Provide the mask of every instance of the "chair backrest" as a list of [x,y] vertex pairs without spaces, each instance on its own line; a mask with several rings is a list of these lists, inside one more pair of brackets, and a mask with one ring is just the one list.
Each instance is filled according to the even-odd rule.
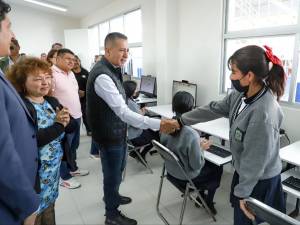
[[152,143],[155,148],[164,160],[165,161],[169,161],[174,163],[172,164],[176,164],[180,169],[185,177],[193,187],[194,185],[191,179],[187,174],[185,170],[183,165],[177,155],[166,147],[157,141],[156,140],[152,140]]
[[248,198],[250,199],[246,199],[247,207],[251,209],[257,217],[266,222],[272,225],[300,225],[300,222],[277,210],[253,198]]

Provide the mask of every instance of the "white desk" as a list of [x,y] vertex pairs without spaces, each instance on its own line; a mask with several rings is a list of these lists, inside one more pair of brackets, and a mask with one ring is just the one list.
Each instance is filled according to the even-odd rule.
[[[283,181],[288,178],[288,177],[293,176],[297,178],[300,178],[300,172],[299,170],[295,170],[295,168],[293,168],[281,174],[281,180]],[[300,191],[294,189],[287,186],[283,184],[282,186],[284,191],[298,198],[300,198]]]
[[191,126],[192,127],[196,130],[218,137],[224,140],[229,141],[229,120],[226,118],[222,117],[222,118],[217,119],[206,122],[196,124]]
[[300,141],[298,141],[280,149],[280,157],[282,160],[297,166],[300,166]]
[[[204,157],[206,160],[211,162],[219,166],[229,163],[232,161],[232,157],[231,155],[227,157],[224,158],[217,155],[209,152],[210,151],[204,151]],[[225,147],[223,146],[218,146],[223,148]],[[227,150],[229,151],[228,148]]]
[[157,98],[151,98],[144,96],[146,95],[140,94],[140,96],[135,100],[137,104],[144,104],[151,103],[155,103],[157,102]]
[[[229,140],[229,123],[228,119],[224,118],[219,119],[193,125],[191,127],[198,131],[204,132],[220,138],[224,140]],[[147,110],[160,115],[163,117],[167,118],[171,118],[175,115],[172,111],[172,106],[170,105],[158,105],[160,106],[147,107]],[[204,155],[205,159],[219,166],[222,165],[226,164],[232,161],[232,156],[230,156],[223,158],[207,151],[204,151]],[[223,145],[222,148],[224,148]]]
[[[280,158],[284,161],[290,163],[299,167],[300,165],[300,141],[298,141],[280,149]],[[293,168],[281,174],[282,181],[283,180],[284,180],[290,176],[294,176],[295,177],[300,178],[300,171]],[[297,197],[298,198],[300,198],[300,191],[298,191],[285,185],[283,185],[283,189],[284,191],[293,195]]]
[[171,119],[175,114],[172,111],[172,105],[161,105],[157,106],[147,107],[147,110],[159,115],[165,118]]

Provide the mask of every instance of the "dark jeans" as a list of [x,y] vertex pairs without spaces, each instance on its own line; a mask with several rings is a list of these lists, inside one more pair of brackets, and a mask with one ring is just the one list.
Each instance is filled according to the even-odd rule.
[[[81,106],[82,116],[83,122],[85,126],[87,132],[91,132],[91,130],[89,126],[87,121],[86,110],[86,101],[81,99],[80,100]],[[85,97],[84,98],[85,100]]]
[[143,150],[142,155],[146,155],[147,152],[153,147],[151,142],[153,139],[159,141],[159,132],[157,132],[153,131],[149,129],[147,130],[143,130],[142,134],[139,136],[133,139],[131,139],[131,143],[136,147],[145,145],[150,143],[152,145],[146,146]]
[[35,225],[54,225],[56,224],[55,219],[55,215],[54,204],[52,204],[47,208],[42,212],[43,213],[38,214],[35,221]]
[[117,145],[107,145],[97,144],[100,150],[100,155],[102,167],[103,177],[103,183],[104,197],[106,213],[106,217],[110,218],[114,218],[118,213],[118,208],[120,204],[120,200],[119,189],[122,179],[122,174],[124,169],[126,165],[127,145],[124,139],[124,143]]
[[[201,170],[199,175],[191,180],[195,183],[195,186],[201,191],[199,192],[204,194],[205,189],[206,191],[207,189],[207,194],[206,201],[208,205],[213,204],[213,201],[216,190],[220,185],[222,173],[223,173],[223,166],[218,166],[208,161],[205,161],[205,165],[204,166]],[[181,190],[185,190],[185,188],[187,181],[178,179],[168,174],[168,179],[177,187]]]
[[79,119],[75,119],[78,125],[76,130],[75,131],[71,133],[65,134],[70,148],[69,147],[70,155],[70,161],[72,162],[72,166],[67,163],[66,161],[62,161],[60,168],[60,175],[63,180],[67,180],[71,178],[70,171],[76,171],[78,168],[76,162],[77,157],[77,153],[76,152],[79,146],[80,138],[80,130],[81,118],[77,118]]
[[[286,208],[284,196],[281,182],[281,178],[280,174],[272,178],[263,180],[259,180],[255,186],[250,196],[284,213],[286,212]],[[231,203],[234,208],[234,225],[241,225],[239,224],[248,225],[253,225],[252,221],[248,219],[240,208],[239,202],[239,198],[234,195],[234,189],[237,184],[239,184],[239,176],[236,171],[233,176],[231,187],[230,200]],[[264,222],[260,218],[256,218],[256,221],[258,224]]]
[[99,155],[99,147],[96,142],[92,139],[91,141],[90,154],[93,155]]

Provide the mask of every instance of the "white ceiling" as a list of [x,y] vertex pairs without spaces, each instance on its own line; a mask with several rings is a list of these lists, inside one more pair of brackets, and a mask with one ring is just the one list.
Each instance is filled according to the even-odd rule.
[[56,13],[60,15],[71,17],[82,18],[86,16],[90,13],[102,7],[104,7],[116,0],[44,0],[37,0],[39,1],[43,1],[48,3],[52,3],[56,5],[62,6],[67,8],[69,10],[66,12],[61,12],[56,10],[50,9],[30,3],[23,0],[6,0],[6,2],[15,4],[29,7],[48,12]]

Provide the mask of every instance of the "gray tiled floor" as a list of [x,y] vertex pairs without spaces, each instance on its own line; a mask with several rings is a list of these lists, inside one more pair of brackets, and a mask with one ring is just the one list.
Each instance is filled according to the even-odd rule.
[[[100,173],[100,160],[89,159],[90,138],[85,136],[81,136],[81,143],[78,152],[78,163],[81,168],[90,169],[90,175],[83,177],[77,177],[78,181],[82,184],[82,187],[74,190],[69,190],[61,187],[59,197],[56,203],[56,215],[57,225],[66,225],[70,224],[83,225],[100,225],[104,223],[104,204],[101,199],[103,195],[102,188],[102,173]],[[154,155],[147,158],[155,174],[151,174],[133,159],[129,158],[128,161],[125,181],[121,185],[120,192],[124,195],[132,197],[133,201],[131,204],[121,207],[122,212],[128,216],[137,219],[139,224],[151,225],[164,224],[157,215],[155,208],[156,204],[156,199],[161,171],[162,162],[158,155]],[[186,211],[184,218],[184,224],[202,224],[227,225],[232,224],[233,211],[229,204],[229,192],[232,175],[232,170],[230,166],[226,166],[222,178],[222,183],[215,196],[216,205],[215,206],[218,212],[217,217],[217,223],[214,223],[203,208],[196,208],[192,202],[188,201]],[[166,182],[164,186],[162,198],[162,211],[172,224],[176,224],[178,220],[180,208],[182,200],[178,191],[173,186]]]

